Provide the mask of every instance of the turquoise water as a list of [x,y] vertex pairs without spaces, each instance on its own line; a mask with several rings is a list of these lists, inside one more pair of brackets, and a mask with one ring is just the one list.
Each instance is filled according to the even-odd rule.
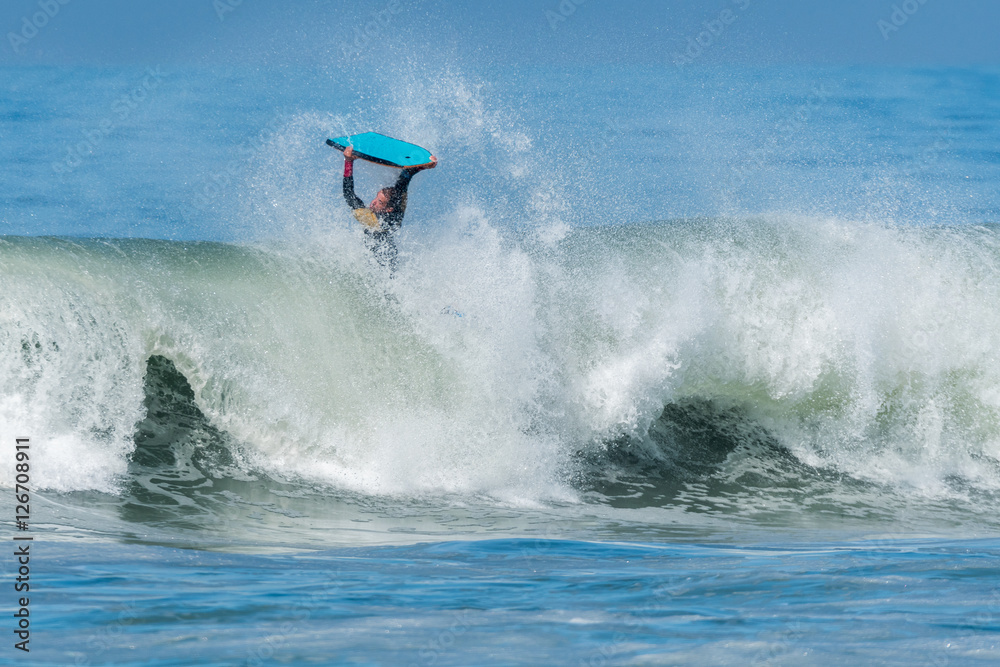
[[[994,664],[1000,656],[997,496],[1000,491],[1000,235],[1000,73],[989,69],[660,69],[516,70],[505,77],[345,75],[335,87],[320,70],[273,77],[264,72],[152,68],[4,69],[0,186],[0,438],[31,437],[32,664],[843,664]],[[340,161],[323,140],[361,124],[428,146],[442,165],[414,179],[394,278],[373,263],[339,193]],[[14,515],[14,454],[0,458],[1,511]],[[357,189],[372,194],[391,172],[360,164]],[[143,99],[122,106],[138,85]]]
[[46,545],[45,576],[52,590],[39,601],[38,664],[97,664],[135,662],[151,664],[394,664],[427,665],[500,664],[836,664],[848,659],[877,664],[991,664],[996,661],[999,601],[997,590],[983,587],[981,581],[996,577],[997,541],[910,540],[775,546],[622,543],[499,539],[473,542],[446,542],[400,547],[356,548],[269,557],[198,552],[130,544]]

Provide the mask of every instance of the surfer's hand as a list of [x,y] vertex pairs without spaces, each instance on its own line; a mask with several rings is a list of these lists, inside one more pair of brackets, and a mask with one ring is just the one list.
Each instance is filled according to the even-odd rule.
[[356,159],[353,154],[353,146],[348,146],[344,151],[344,156],[346,160],[352,161]]
[[427,166],[423,168],[427,169],[432,169],[436,167],[437,165],[437,159],[433,154],[430,158],[430,164]]

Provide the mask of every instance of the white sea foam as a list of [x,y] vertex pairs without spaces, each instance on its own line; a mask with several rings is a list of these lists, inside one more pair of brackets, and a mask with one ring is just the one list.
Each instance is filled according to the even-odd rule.
[[[995,362],[1000,335],[998,241],[995,230],[905,228],[790,217],[737,221],[692,221],[572,231],[557,250],[518,242],[492,228],[482,210],[456,211],[446,234],[410,240],[398,275],[391,280],[375,266],[317,245],[256,247],[160,242],[83,242],[13,239],[0,246],[4,295],[0,413],[4,433],[35,437],[35,483],[54,489],[111,489],[126,471],[134,427],[143,414],[142,372],[149,354],[168,356],[188,379],[205,416],[244,444],[256,463],[279,474],[307,476],[366,493],[469,493],[528,499],[571,498],[575,455],[625,434],[640,439],[668,403],[696,399],[738,407],[803,462],[926,493],[944,493],[949,479],[993,489],[1000,480],[1000,373]],[[10,462],[5,462],[5,483],[14,477]]]

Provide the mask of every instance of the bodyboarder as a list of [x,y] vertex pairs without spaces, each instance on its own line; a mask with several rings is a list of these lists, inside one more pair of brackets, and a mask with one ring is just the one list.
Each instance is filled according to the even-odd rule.
[[395,271],[398,252],[394,236],[401,226],[406,207],[408,186],[413,176],[419,171],[436,167],[437,161],[433,155],[429,166],[403,169],[393,186],[382,188],[367,207],[354,191],[353,168],[354,157],[353,147],[349,146],[344,151],[345,159],[343,181],[343,194],[355,217],[363,225],[366,236],[366,244],[373,253],[380,265],[388,267],[391,273]]

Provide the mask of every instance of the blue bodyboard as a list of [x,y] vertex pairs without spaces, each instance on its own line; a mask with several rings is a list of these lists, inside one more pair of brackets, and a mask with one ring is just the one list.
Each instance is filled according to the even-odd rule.
[[431,153],[422,147],[374,132],[366,132],[358,134],[326,139],[327,144],[342,151],[349,146],[353,146],[353,154],[358,158],[382,165],[399,168],[427,167],[431,165]]

